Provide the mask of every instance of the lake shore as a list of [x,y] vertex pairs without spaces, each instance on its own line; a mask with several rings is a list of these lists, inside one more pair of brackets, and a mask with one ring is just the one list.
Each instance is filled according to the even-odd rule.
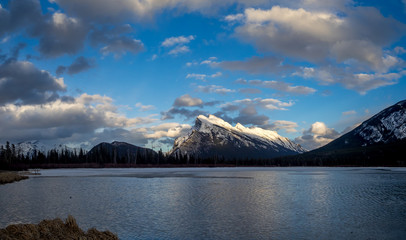
[[85,232],[77,225],[76,221],[73,217],[69,215],[65,222],[58,218],[51,220],[44,220],[37,224],[18,224],[10,225],[3,229],[0,229],[0,239],[20,239],[27,240],[36,239],[40,240],[57,239],[93,239],[114,240],[119,239],[117,235],[109,231],[99,231],[93,227],[86,232]]
[[0,184],[5,184],[14,182],[19,181],[26,179],[28,179],[28,176],[19,174],[18,172],[4,171],[5,172],[0,172]]

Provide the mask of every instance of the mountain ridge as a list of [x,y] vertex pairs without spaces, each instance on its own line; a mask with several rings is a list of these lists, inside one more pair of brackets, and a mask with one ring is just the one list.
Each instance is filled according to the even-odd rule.
[[256,127],[248,128],[239,123],[233,126],[224,120],[213,115],[204,116],[200,114],[196,119],[195,124],[192,129],[187,135],[177,138],[172,149],[169,153],[170,156],[188,155],[200,158],[221,157],[226,159],[237,158],[257,158],[262,159],[271,158],[277,156],[291,155],[304,152],[305,151],[301,146],[294,143],[288,139],[279,135],[275,131],[267,130]]

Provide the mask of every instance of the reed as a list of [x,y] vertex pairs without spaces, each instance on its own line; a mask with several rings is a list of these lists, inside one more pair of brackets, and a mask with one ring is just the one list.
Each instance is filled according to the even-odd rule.
[[4,184],[11,183],[17,181],[23,180],[28,178],[28,176],[18,174],[17,172],[10,172],[6,171],[8,172],[0,172],[0,184]]
[[108,240],[115,240],[119,238],[114,234],[109,231],[99,231],[93,227],[86,232],[79,228],[73,216],[69,215],[65,222],[58,218],[51,220],[44,220],[37,224],[20,224],[10,225],[4,229],[0,229],[0,239],[5,240],[15,240],[19,239],[24,240],[44,240],[57,239],[66,240],[70,239],[91,240],[95,239]]

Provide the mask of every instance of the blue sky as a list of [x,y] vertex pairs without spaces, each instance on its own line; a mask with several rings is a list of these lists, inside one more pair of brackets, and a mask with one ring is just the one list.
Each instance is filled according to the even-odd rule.
[[329,142],[378,112],[406,97],[405,63],[406,51],[406,1],[299,0],[295,1],[235,0],[218,1],[212,0],[119,0],[115,1],[73,0],[7,0],[0,3],[0,142],[16,142],[38,140],[48,144],[66,144],[88,148],[102,141],[126,141],[133,144],[169,150],[175,138],[188,132],[198,114],[213,114],[233,124],[239,122],[247,126],[256,126],[276,131],[309,149],[313,149]]

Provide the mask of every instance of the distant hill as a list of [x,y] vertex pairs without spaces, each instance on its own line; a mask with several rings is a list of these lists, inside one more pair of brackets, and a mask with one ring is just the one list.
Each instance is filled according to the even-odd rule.
[[154,150],[147,148],[140,147],[124,142],[119,142],[115,141],[110,143],[103,142],[95,146],[87,153],[87,157],[90,161],[104,163],[119,163],[132,164],[153,163],[154,159],[158,159],[158,154]]
[[406,145],[406,99],[393,105],[383,110],[364,122],[353,130],[324,146],[314,150],[294,157],[295,160],[313,165],[338,165],[342,164],[347,165],[406,165],[406,159],[405,155]]
[[192,130],[188,135],[176,139],[173,148],[169,154],[173,157],[186,156],[203,159],[206,158],[216,158],[228,160],[233,159],[267,159],[279,156],[294,155],[305,151],[301,146],[294,143],[287,138],[280,136],[274,131],[266,130],[256,127],[245,127],[239,123],[233,127],[228,123],[221,119],[212,115],[206,116],[201,115],[196,118],[195,125]]

